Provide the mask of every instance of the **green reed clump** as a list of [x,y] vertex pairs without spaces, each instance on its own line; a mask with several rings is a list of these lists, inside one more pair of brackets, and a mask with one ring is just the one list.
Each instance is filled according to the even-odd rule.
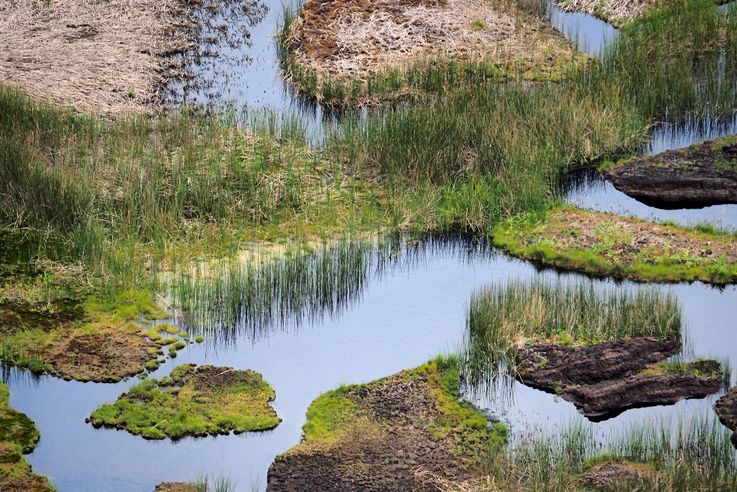
[[[503,457],[491,456],[489,465],[496,484],[503,484],[517,490],[575,491],[588,490],[582,479],[585,472],[595,465],[605,462],[614,462],[634,465],[641,473],[636,485],[624,482],[613,485],[611,490],[656,490],[660,491],[731,490],[737,486],[737,453],[730,441],[730,432],[713,416],[699,415],[688,421],[673,422],[663,419],[630,425],[608,437],[608,443],[602,444],[594,437],[593,428],[581,420],[573,421],[558,434],[529,435],[513,441]],[[487,489],[478,486],[479,491]]]
[[675,297],[659,289],[610,287],[605,289],[597,288],[593,282],[565,282],[558,280],[515,281],[503,285],[493,284],[475,292],[472,296],[467,316],[470,337],[467,357],[475,369],[489,368],[493,370],[505,365],[513,364],[513,344],[533,340],[550,340],[564,344],[588,344],[642,336],[680,340],[682,328],[682,313]]

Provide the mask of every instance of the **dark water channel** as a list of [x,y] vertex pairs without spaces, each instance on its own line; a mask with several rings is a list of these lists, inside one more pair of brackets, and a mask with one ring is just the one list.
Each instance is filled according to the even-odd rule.
[[[273,431],[195,439],[148,441],[121,431],[95,429],[83,421],[101,403],[111,402],[138,380],[109,384],[68,382],[52,377],[31,378],[27,372],[10,369],[6,378],[11,390],[11,405],[37,422],[43,438],[28,459],[37,472],[48,476],[59,491],[150,491],[160,481],[193,480],[202,475],[225,475],[235,482],[239,491],[265,488],[267,470],[274,457],[299,442],[306,409],[319,394],[344,383],[363,383],[417,366],[436,355],[461,350],[466,332],[466,312],[472,291],[492,282],[560,276],[566,281],[586,281],[580,274],[539,271],[530,264],[489,251],[467,254],[464,244],[450,244],[422,250],[414,260],[383,274],[370,274],[355,302],[312,324],[289,320],[255,339],[244,329],[226,344],[211,335],[204,344],[187,346],[174,361],[168,361],[153,375],[161,378],[182,362],[249,368],[261,372],[278,394],[274,405],[283,422]],[[246,57],[238,61],[237,53],[231,53],[232,69],[202,66],[202,76],[213,78],[209,89],[189,93],[190,100],[207,101],[215,92],[221,100],[284,111],[297,111],[309,125],[319,129],[323,117],[319,109],[296,101],[279,75],[272,34],[282,10],[281,3],[271,0],[263,19],[251,27],[251,45],[244,47]],[[676,294],[683,309],[690,355],[730,360],[733,367],[737,367],[737,287],[718,289],[696,283],[663,286]],[[509,423],[516,434],[542,429],[554,429],[580,417],[571,403],[516,383],[511,394],[468,394],[470,399]],[[585,176],[569,191],[568,200],[581,206],[683,221],[707,220],[729,227],[737,226],[735,207],[712,207],[696,211],[660,211],[635,202],[594,176]],[[593,425],[597,435],[605,436],[629,423],[664,417],[687,419],[694,415],[712,414],[715,396],[664,407],[630,410],[613,419]],[[581,48],[596,56],[617,31],[590,16],[552,11],[553,23],[569,36],[577,38]],[[684,145],[705,135],[663,131],[662,137],[656,134],[653,149]],[[603,289],[615,285],[614,281],[596,280]],[[626,282],[620,285],[637,290],[641,285]]]

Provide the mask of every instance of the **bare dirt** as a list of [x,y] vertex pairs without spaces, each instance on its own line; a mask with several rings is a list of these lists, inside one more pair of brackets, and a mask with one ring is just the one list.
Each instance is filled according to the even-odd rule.
[[432,58],[484,59],[502,63],[510,61],[542,70],[572,61],[575,55],[569,44],[550,27],[544,24],[542,18],[523,11],[518,4],[487,0],[350,0],[310,0],[302,6],[299,17],[291,26],[287,44],[293,57],[302,67],[317,73],[319,77],[346,78],[364,77],[371,72],[405,67],[412,60]]
[[547,343],[517,348],[518,378],[525,384],[535,388],[554,393],[571,402],[590,420],[599,421],[613,417],[628,409],[656,405],[672,404],[680,400],[690,398],[701,398],[719,391],[721,386],[719,364],[714,361],[695,361],[677,370],[670,370],[658,364],[681,350],[681,345],[678,341],[640,337],[579,347],[570,347]]
[[667,151],[654,156],[640,157],[615,165],[604,171],[604,175],[620,191],[646,204],[663,208],[700,207],[710,205],[729,203],[737,203],[737,137],[730,137],[719,141],[707,141],[684,149]]
[[733,431],[732,440],[733,444],[737,447],[737,388],[733,388],[730,392],[719,400],[716,405],[716,411],[722,423]]

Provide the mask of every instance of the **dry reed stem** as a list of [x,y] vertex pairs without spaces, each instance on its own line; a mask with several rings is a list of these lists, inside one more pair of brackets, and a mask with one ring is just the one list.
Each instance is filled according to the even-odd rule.
[[618,26],[631,19],[639,15],[647,9],[652,7],[663,1],[661,0],[566,0],[557,2],[563,11],[570,12],[574,11],[586,13],[597,16]]
[[0,80],[20,87],[34,96],[78,109],[106,113],[116,113],[132,111],[151,111],[158,103],[157,91],[165,82],[179,73],[179,69],[167,56],[190,48],[197,23],[190,10],[191,0],[0,0]]

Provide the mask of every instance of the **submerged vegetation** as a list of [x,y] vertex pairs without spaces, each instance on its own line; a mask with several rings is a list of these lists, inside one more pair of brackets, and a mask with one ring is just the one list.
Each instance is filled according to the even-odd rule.
[[656,224],[634,218],[558,206],[542,216],[534,214],[521,215],[508,220],[496,227],[493,234],[495,244],[514,255],[546,265],[577,270],[592,274],[651,281],[700,281],[717,284],[734,283],[737,279],[737,241],[733,234],[720,231],[709,225],[686,228],[673,224]]
[[149,439],[178,438],[189,436],[201,436],[267,430],[276,427],[281,421],[269,403],[276,397],[274,391],[261,375],[253,371],[219,367],[185,364],[174,369],[171,375],[160,380],[148,379],[133,386],[113,404],[105,404],[93,412],[88,421],[96,427],[107,426],[125,430]]
[[33,422],[27,416],[12,409],[9,404],[9,391],[5,384],[0,383],[0,489],[6,491],[50,492],[54,490],[46,478],[34,474],[23,455],[32,452],[40,437],[38,430]]

